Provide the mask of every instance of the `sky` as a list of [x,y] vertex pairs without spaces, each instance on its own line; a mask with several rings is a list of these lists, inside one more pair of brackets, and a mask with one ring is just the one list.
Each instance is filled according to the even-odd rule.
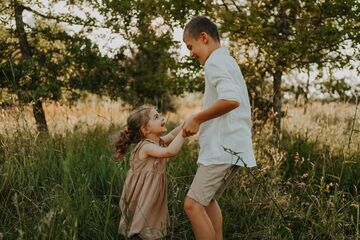
[[[115,50],[127,43],[120,35],[121,34],[112,33],[110,29],[104,28],[94,29],[88,36],[92,41],[98,45],[100,50],[103,54],[110,55],[112,50]],[[70,11],[66,6],[66,1],[60,1],[54,5],[57,14],[66,13],[73,11],[75,15],[84,18],[86,17],[84,13],[77,6],[73,5]],[[32,24],[34,23],[34,14],[28,11],[24,11],[24,18],[27,23]],[[173,36],[176,41],[182,42],[182,29],[175,27]],[[103,16],[99,13],[89,8],[88,11],[92,13],[92,16],[98,19],[100,25],[104,20]],[[82,26],[70,26],[66,24],[62,25],[70,32],[77,32],[81,30]],[[189,53],[185,45],[181,43],[181,47],[179,50],[180,56],[184,56]],[[46,6],[50,5],[48,0],[42,0],[40,2]],[[41,12],[45,10],[37,8],[35,6],[31,6],[36,10]]]

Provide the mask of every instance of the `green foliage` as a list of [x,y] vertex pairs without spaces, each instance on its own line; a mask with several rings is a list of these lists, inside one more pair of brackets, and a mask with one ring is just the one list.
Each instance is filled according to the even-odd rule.
[[146,103],[151,103],[159,106],[162,111],[171,109],[172,105],[170,101],[171,87],[177,80],[170,75],[169,74],[169,70],[174,68],[176,64],[173,55],[176,53],[171,53],[169,49],[173,46],[172,35],[168,32],[162,34],[162,33],[157,36],[156,29],[152,29],[151,24],[151,19],[144,17],[139,19],[138,26],[139,33],[132,37],[133,43],[136,50],[132,48],[133,56],[126,61],[124,68],[129,83],[125,86],[126,91],[123,98],[124,100],[133,104],[134,105],[140,105]]
[[[115,129],[96,128],[85,133],[79,132],[67,132],[62,135],[35,135],[25,132],[9,135],[4,134],[0,136],[0,219],[0,235],[6,239],[50,239],[112,239],[117,238],[117,229],[120,217],[118,203],[128,166],[128,161],[114,162],[112,147],[109,140]],[[283,159],[276,163],[276,154],[261,159],[257,168],[251,170],[284,209],[285,221],[282,220],[278,211],[264,190],[244,169],[236,176],[219,200],[224,218],[224,239],[356,239],[359,235],[359,192],[360,166],[358,153],[347,156],[329,150],[311,141],[305,137],[287,135],[282,145],[285,154]],[[192,144],[187,144],[169,163],[167,168],[169,183],[168,195],[171,223],[167,239],[194,239],[190,223],[183,210],[183,201],[196,169],[196,163],[198,148]],[[267,147],[256,145],[259,157],[269,148],[269,144],[265,143]]]
[[[128,46],[118,50],[114,57],[101,57],[97,48],[91,45],[90,41],[84,37],[84,33],[92,30],[96,21],[90,15],[87,21],[64,14],[55,15],[49,14],[45,16],[73,24],[83,24],[85,30],[70,36],[60,27],[35,14],[37,23],[33,26],[27,26],[28,35],[34,56],[32,61],[24,61],[19,58],[19,51],[16,46],[17,42],[10,28],[2,28],[1,55],[2,68],[6,74],[7,80],[3,76],[2,87],[19,96],[19,101],[30,102],[37,98],[57,100],[65,94],[71,98],[78,96],[78,90],[87,90],[102,95],[108,95],[114,98],[120,97],[134,105],[149,101],[155,104],[164,105],[163,109],[171,109],[170,95],[201,89],[202,84],[199,84],[198,68],[193,69],[190,64],[178,62],[176,50],[179,46],[171,37],[174,26],[182,26],[190,16],[207,12],[220,22],[222,32],[229,36],[234,54],[244,53],[245,61],[241,61],[243,72],[250,85],[251,92],[258,95],[269,91],[267,84],[264,80],[269,78],[277,69],[288,73],[291,69],[302,69],[313,63],[326,67],[328,62],[335,63],[335,67],[341,67],[349,63],[349,57],[339,52],[347,39],[352,39],[351,46],[355,47],[358,41],[357,28],[358,7],[354,1],[329,1],[318,3],[303,1],[281,1],[277,2],[263,1],[257,4],[249,1],[240,6],[225,1],[221,6],[195,1],[170,2],[166,1],[105,1],[101,4],[96,1],[82,1],[105,15],[105,26],[118,32],[129,42]],[[12,79],[10,60],[14,65],[16,85]],[[124,55],[125,49],[130,50],[130,55]],[[24,2],[30,7],[32,1]],[[31,78],[38,74],[40,79]],[[255,51],[255,57],[249,53]],[[42,5],[36,2],[40,8]]]
[[[337,79],[331,78],[327,81],[326,81],[320,86],[323,93],[328,94],[333,98],[338,98],[343,101],[349,102],[351,101],[355,103],[356,101],[356,96],[359,96],[358,92],[360,91],[360,83],[356,86],[352,87],[348,85],[345,78]],[[348,94],[351,93],[354,88],[353,94]]]
[[[359,43],[359,3],[354,0],[341,1],[337,0],[316,2],[312,1],[246,1],[242,2],[230,1],[167,1],[163,0],[153,1],[144,0],[128,1],[78,1],[77,7],[87,17],[83,18],[66,13],[55,14],[48,10],[46,4],[33,0],[20,2],[26,7],[24,11],[34,13],[34,23],[24,26],[33,54],[33,60],[21,60],[14,24],[0,26],[0,65],[1,71],[0,84],[8,93],[16,95],[21,102],[30,102],[39,98],[56,101],[65,96],[74,101],[79,95],[79,91],[85,90],[101,95],[107,95],[113,98],[119,97],[133,105],[149,102],[159,105],[163,110],[172,108],[170,95],[182,95],[186,91],[202,91],[200,68],[187,59],[180,60],[177,55],[179,46],[172,38],[174,27],[182,27],[193,15],[208,14],[219,23],[220,29],[229,40],[234,56],[240,56],[239,61],[246,79],[253,94],[266,98],[272,95],[268,81],[277,70],[287,73],[293,69],[305,69],[314,64],[321,68],[341,68],[349,65],[350,61],[359,56],[358,50],[349,55],[345,50],[350,47],[356,50]],[[114,33],[118,33],[128,42],[127,46],[119,48],[112,57],[101,56],[98,48],[87,39],[86,35],[99,26],[109,29]],[[1,18],[13,23],[11,1],[2,1],[1,6]],[[63,23],[71,26],[82,25],[84,30],[70,34],[65,31]],[[90,14],[89,7],[103,15],[104,21],[100,22]],[[59,1],[53,1],[49,5],[50,10]],[[71,8],[75,2],[69,1],[66,6]],[[324,86],[323,91],[335,91]]]
[[[281,128],[282,109],[283,83],[283,78],[293,70],[300,72],[315,67],[320,71],[324,69],[337,69],[348,68],[353,64],[352,60],[354,56],[358,61],[359,51],[359,43],[360,2],[353,0],[345,1],[337,0],[323,1],[273,0],[257,1],[250,0],[248,1],[211,1],[211,15],[219,24],[220,30],[230,41],[230,47],[233,51],[233,55],[237,57],[244,72],[245,79],[249,82],[250,92],[258,98],[266,98],[273,102],[274,133],[278,133]],[[350,54],[346,50],[350,47],[354,49],[354,53]],[[270,88],[271,84],[271,94],[265,90]],[[276,140],[277,143],[280,136],[275,136]],[[302,89],[309,91],[308,87]]]
[[[39,21],[34,28],[29,31],[27,36],[29,42],[32,47],[32,59],[25,59],[19,55],[18,42],[14,37],[10,42],[4,37],[11,35],[11,29],[2,29],[4,36],[1,40],[2,43],[11,42],[6,45],[6,51],[0,53],[2,73],[0,79],[1,87],[6,88],[8,92],[16,95],[20,103],[28,103],[38,99],[58,101],[65,96],[73,96],[80,90],[86,90],[100,94],[105,94],[112,91],[105,88],[115,82],[121,85],[121,75],[116,70],[116,60],[109,59],[100,55],[98,48],[85,37],[80,34],[72,36],[67,33],[64,29],[50,23],[43,22]],[[70,100],[77,100],[73,98]]]
[[[299,204],[304,223],[298,226],[300,219],[296,220],[297,224],[296,234],[303,239],[311,236],[322,239],[350,239],[350,236],[346,237],[342,234],[347,234],[357,236],[359,220],[354,221],[357,217],[359,196],[357,187],[359,184],[358,175],[360,172],[359,156],[356,154],[345,156],[341,153],[329,152],[326,147],[319,148],[319,146],[305,138],[298,136],[295,138],[287,135],[286,146],[288,152],[287,159],[282,166],[284,177],[283,181],[293,199],[295,204]],[[345,206],[350,206],[346,214],[344,209]],[[310,233],[306,228],[310,228],[314,232]],[[345,217],[349,214],[350,218]]]
[[[185,23],[188,15],[198,13],[204,4],[197,1],[170,2],[166,1],[104,1],[100,3],[96,1],[82,1],[76,6],[87,18],[81,18],[70,13],[53,14],[51,10],[58,1],[49,2],[49,10],[46,5],[34,0],[20,2],[24,7],[24,12],[34,13],[34,23],[26,24],[25,33],[31,48],[32,56],[30,60],[24,60],[20,54],[19,41],[14,33],[16,25],[6,25],[0,29],[0,49],[4,49],[0,54],[0,67],[2,71],[0,79],[0,85],[7,93],[16,95],[19,102],[24,103],[34,102],[38,99],[58,101],[63,98],[73,101],[79,97],[81,91],[88,91],[100,95],[107,95],[114,99],[119,98],[132,105],[139,105],[145,103],[152,103],[159,106],[161,110],[172,110],[171,95],[180,95],[187,91],[194,91],[200,79],[194,76],[199,68],[192,70],[188,66],[187,61],[178,64],[178,52],[179,44],[172,39],[174,27]],[[114,55],[110,57],[101,55],[98,48],[86,37],[93,29],[101,27],[109,29],[114,33],[119,33],[129,44],[113,51]],[[12,3],[7,2],[3,4],[8,11],[3,11],[0,15],[10,22],[15,21],[12,17],[13,8]],[[86,7],[98,12],[103,15],[104,20],[99,23]],[[83,26],[83,30],[76,32],[70,32],[63,26],[79,26]],[[65,6],[71,8],[74,2],[68,2]]]
[[224,33],[228,33],[230,38],[233,42],[243,44],[247,51],[252,50],[257,50],[255,58],[266,66],[268,71],[273,72],[277,69],[287,72],[291,69],[301,69],[311,64],[316,64],[321,68],[326,62],[336,63],[340,67],[350,63],[346,54],[339,52],[347,40],[351,40],[352,47],[356,48],[359,43],[357,37],[359,26],[359,3],[356,1],[336,1],[338,0],[316,2],[312,1],[290,1],[263,1],[256,3],[253,1],[247,1],[238,6],[230,3],[226,4],[227,8],[222,7],[216,12],[220,18],[221,28]]
[[161,111],[174,110],[171,101],[171,95],[180,95],[187,91],[194,91],[194,86],[198,80],[190,74],[184,76],[184,72],[197,73],[187,68],[186,61],[179,63],[178,54],[179,44],[173,40],[173,28],[180,24],[184,24],[191,11],[198,12],[202,5],[196,1],[154,1],[141,0],[137,1],[104,1],[98,8],[100,12],[107,14],[106,25],[114,31],[121,33],[124,38],[129,42],[127,49],[130,53],[123,62],[122,65],[127,82],[123,86],[123,91],[119,93],[121,98],[132,105],[140,105],[144,103],[151,103],[159,106]]
[[[112,160],[112,152],[109,147],[106,135],[101,129],[97,129],[87,135],[78,134],[74,135],[68,134],[69,138],[64,138],[60,136],[41,136],[34,140],[32,135],[25,134],[14,137],[12,146],[4,149],[2,145],[2,153],[4,157],[1,163],[1,210],[2,214],[1,221],[1,231],[4,237],[11,239],[21,237],[28,239],[50,238],[54,239],[83,238],[87,239],[95,236],[109,238],[109,234],[117,231],[117,222],[111,220],[118,217],[117,204],[112,203],[113,199],[118,199],[119,190],[116,186],[121,186],[124,180],[124,174],[118,174],[124,171],[124,164],[118,164]],[[6,140],[2,137],[2,144],[10,144]]]

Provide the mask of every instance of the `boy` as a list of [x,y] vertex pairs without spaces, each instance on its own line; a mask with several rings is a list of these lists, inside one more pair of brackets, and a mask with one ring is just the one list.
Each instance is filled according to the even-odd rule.
[[198,160],[198,168],[184,202],[184,209],[191,222],[196,240],[222,239],[222,214],[216,199],[232,176],[243,163],[236,162],[237,158],[224,151],[223,146],[238,152],[248,167],[257,166],[253,152],[251,134],[251,114],[247,88],[238,64],[229,54],[227,50],[221,47],[219,34],[216,25],[207,18],[202,16],[198,16],[191,20],[184,29],[183,40],[189,50],[192,57],[196,57],[205,70],[205,88],[203,109],[186,120],[183,127],[183,136],[195,135],[199,129],[199,138],[200,150]]

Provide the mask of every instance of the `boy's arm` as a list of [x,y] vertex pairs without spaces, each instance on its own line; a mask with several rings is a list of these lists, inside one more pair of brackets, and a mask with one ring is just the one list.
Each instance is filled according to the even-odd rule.
[[184,137],[183,137],[181,132],[179,132],[172,142],[166,147],[162,147],[155,144],[145,144],[141,149],[139,153],[141,158],[145,158],[151,156],[153,157],[164,158],[175,156],[181,148],[182,145],[184,141]]
[[199,128],[200,124],[209,120],[220,116],[223,115],[240,106],[240,102],[233,100],[229,100],[219,99],[212,105],[208,108],[192,116],[185,121],[183,129],[183,136],[185,137],[193,135],[197,133]]
[[180,131],[181,129],[182,131],[183,124],[181,124],[175,128],[167,134],[161,137],[161,138],[165,144],[167,144],[171,142],[177,135]]

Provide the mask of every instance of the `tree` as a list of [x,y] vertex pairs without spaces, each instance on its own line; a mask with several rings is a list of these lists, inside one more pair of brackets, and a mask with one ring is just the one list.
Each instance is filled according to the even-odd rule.
[[127,82],[124,88],[127,90],[120,93],[120,97],[133,105],[137,105],[149,102],[159,106],[161,111],[171,110],[173,107],[171,103],[171,96],[183,94],[186,91],[193,91],[197,85],[198,81],[197,75],[183,74],[188,71],[188,66],[187,61],[181,62],[178,56],[179,43],[175,42],[172,37],[174,28],[175,27],[185,23],[189,14],[197,12],[204,6],[196,1],[174,1],[160,0],[156,1],[144,0],[134,0],[132,1],[105,1],[100,5],[93,2],[94,6],[107,18],[106,22],[108,27],[114,31],[122,33],[123,38],[128,42],[127,49],[130,53],[123,62],[123,67]]
[[[47,131],[47,125],[42,103],[47,100],[57,101],[66,96],[74,101],[79,95],[79,90],[86,90],[98,93],[109,92],[114,86],[106,88],[112,80],[116,82],[115,86],[122,85],[123,77],[117,70],[117,60],[123,56],[119,52],[113,60],[101,55],[98,48],[85,36],[87,29],[72,35],[65,31],[64,26],[58,23],[65,23],[73,25],[81,25],[89,28],[95,25],[95,21],[90,15],[84,20],[70,14],[54,15],[48,10],[40,12],[36,9],[47,9],[38,1],[30,1],[11,0],[0,3],[1,17],[5,27],[1,27],[0,45],[1,49],[0,56],[2,73],[0,79],[0,87],[11,94],[15,94],[20,103],[31,103],[33,107],[33,113],[39,131]],[[34,22],[29,24],[24,21],[23,11],[31,12],[34,17]]]
[[[273,93],[273,111],[275,115],[274,131],[276,143],[280,138],[282,107],[282,84],[283,76],[294,69],[300,70],[309,68],[310,65],[316,65],[319,70],[330,65],[334,68],[341,68],[348,66],[352,57],[341,50],[350,46],[358,50],[360,26],[360,3],[355,0],[330,0],[316,1],[294,0],[233,1],[224,0],[219,3],[213,1],[212,12],[214,19],[220,19],[221,31],[225,33],[230,40],[232,49],[237,53],[245,54],[244,69],[249,68],[254,70],[257,81],[272,77]],[[248,78],[254,79],[254,76],[243,74]]]
[[[186,22],[185,15],[191,13],[191,9],[198,9],[200,5],[195,0],[183,2],[161,0],[157,1],[105,1],[101,2],[88,0],[66,2],[67,13],[54,13],[54,4],[61,1],[54,0],[47,5],[38,0],[7,0],[0,3],[0,17],[4,24],[0,38],[0,65],[1,71],[0,86],[5,92],[16,95],[19,102],[24,104],[32,103],[38,130],[43,131],[47,130],[46,120],[42,105],[44,101],[50,100],[57,101],[65,97],[71,100],[75,100],[79,97],[79,93],[84,90],[100,95],[107,95],[114,99],[119,97],[132,105],[140,104],[146,101],[159,105],[162,110],[171,109],[170,95],[179,95],[197,85],[189,81],[183,68],[187,63],[177,64],[177,51],[178,45],[172,39],[173,26]],[[99,51],[98,47],[88,39],[87,34],[97,28],[107,28],[118,34],[127,41],[128,45],[115,50],[113,56],[103,56]],[[64,30],[70,26],[82,26],[82,31],[72,32]],[[23,12],[32,14],[33,22],[25,22]],[[86,16],[81,18],[70,9],[77,8]],[[90,14],[98,11],[104,19],[100,21]],[[160,25],[154,26],[159,19],[164,21]]]

